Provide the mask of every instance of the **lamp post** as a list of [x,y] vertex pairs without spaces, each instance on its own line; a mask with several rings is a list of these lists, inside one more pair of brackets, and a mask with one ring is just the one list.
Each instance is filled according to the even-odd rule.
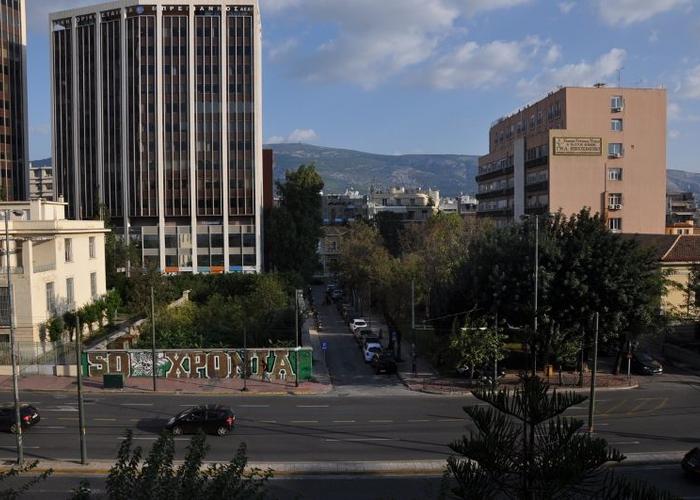
[[593,433],[594,429],[595,401],[596,379],[597,366],[598,348],[599,313],[595,312],[595,329],[594,344],[593,365],[593,369],[591,375],[590,399],[589,406],[589,433]]
[[76,327],[76,354],[77,376],[77,390],[78,400],[79,422],[80,447],[81,459],[81,464],[84,465],[87,463],[87,458],[85,420],[83,397],[82,388],[83,388],[82,379],[81,360],[82,362],[82,330],[78,310],[75,311]]
[[[12,372],[16,435],[17,463],[23,465],[24,460],[20,405],[19,399],[17,359],[14,318],[13,290],[12,283],[12,275],[10,267],[10,259],[9,250],[10,246],[9,227],[9,219],[11,210],[4,210],[5,230],[5,256],[8,302],[8,309],[10,329],[10,341]],[[21,215],[21,212],[12,212],[16,215]]]
[[152,375],[153,391],[156,392],[157,390],[157,368],[156,345],[156,337],[155,316],[154,293],[154,288],[155,287],[151,286],[151,316],[152,338]]
[[534,308],[533,333],[530,345],[532,360],[532,377],[536,376],[536,354],[536,340],[538,328],[538,299],[539,277],[539,215],[526,215],[521,215],[521,219],[526,220],[532,218],[535,220],[535,251],[534,274]]

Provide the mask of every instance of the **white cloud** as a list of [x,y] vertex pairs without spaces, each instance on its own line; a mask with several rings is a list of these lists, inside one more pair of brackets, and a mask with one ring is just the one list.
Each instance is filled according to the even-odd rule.
[[502,83],[512,76],[525,70],[543,45],[537,37],[529,37],[521,41],[496,41],[481,45],[471,41],[464,43],[453,51],[441,57],[437,62],[427,73],[428,83],[432,86],[439,89],[470,88],[477,88]]
[[268,56],[271,61],[276,61],[281,59],[288,54],[297,47],[299,43],[298,39],[294,38],[290,38],[278,44],[272,45],[267,49]]
[[548,50],[545,58],[545,62],[547,65],[551,65],[555,63],[560,59],[562,55],[561,48],[559,45],[552,45]]
[[268,138],[267,142],[268,144],[291,143],[309,143],[318,139],[318,134],[312,129],[294,129],[287,137],[279,136],[273,136]]
[[658,30],[655,29],[651,30],[651,31],[648,39],[649,43],[653,44],[659,41],[659,34]]
[[577,2],[571,1],[563,1],[565,2],[561,2],[558,4],[560,12],[564,14],[568,14],[575,6]]
[[528,3],[532,0],[450,0],[456,5],[462,9],[465,15],[471,16],[483,11],[494,10],[514,7]]
[[599,13],[604,22],[612,26],[627,25],[645,21],[659,14],[664,13],[682,7],[687,7],[691,6],[691,0],[597,0]]
[[668,138],[672,140],[678,139],[681,135],[680,131],[679,131],[675,129],[670,129],[668,132]]
[[626,56],[626,50],[615,48],[602,55],[596,60],[592,62],[582,61],[576,64],[568,64],[558,67],[546,69],[540,74],[529,80],[521,80],[518,84],[518,88],[523,95],[530,97],[537,96],[558,86],[590,86],[595,83],[602,82],[614,75],[621,66]]
[[675,120],[680,119],[681,115],[681,107],[675,102],[672,102],[672,101],[668,103],[667,110],[668,119],[671,120]]
[[698,65],[687,71],[680,88],[681,94],[685,97],[696,99],[700,99],[700,65]]

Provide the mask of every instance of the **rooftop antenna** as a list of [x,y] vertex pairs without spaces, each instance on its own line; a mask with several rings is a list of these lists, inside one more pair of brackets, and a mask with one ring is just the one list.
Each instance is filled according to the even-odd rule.
[[621,67],[617,69],[618,77],[618,88],[621,88],[621,74],[624,67]]

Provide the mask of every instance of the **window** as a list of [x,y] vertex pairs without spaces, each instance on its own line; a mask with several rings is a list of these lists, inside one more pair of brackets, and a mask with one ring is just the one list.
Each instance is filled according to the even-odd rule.
[[623,110],[624,106],[624,101],[622,96],[616,95],[618,96],[612,96],[611,99],[611,104],[610,104],[612,113],[613,112],[619,112]]
[[622,143],[609,143],[608,146],[608,156],[612,158],[615,158],[622,157],[624,152]]
[[608,220],[608,225],[609,229],[613,232],[620,232],[622,229],[622,219],[620,218],[611,218],[609,219]]
[[623,120],[621,119],[611,119],[611,130],[619,132],[623,130]]
[[615,181],[621,181],[623,177],[623,173],[622,168],[612,168],[608,169],[608,180]]
[[9,289],[6,285],[5,287],[0,287],[0,325],[5,326],[10,326],[11,322],[10,310],[9,303]]
[[66,299],[67,303],[71,308],[74,304],[74,282],[73,278],[67,278],[66,281]]
[[94,272],[90,274],[91,298],[92,297],[93,299],[97,297],[97,276],[96,272]]
[[96,256],[95,237],[89,237],[89,257],[92,259],[96,258]]
[[72,262],[73,260],[72,245],[72,239],[70,238],[66,238],[65,241],[65,262]]
[[46,282],[46,297],[47,311],[50,314],[55,314],[56,310],[55,296],[54,287],[54,282]]
[[609,208],[613,210],[615,210],[621,208],[622,204],[622,194],[620,193],[610,193],[608,196],[608,200]]

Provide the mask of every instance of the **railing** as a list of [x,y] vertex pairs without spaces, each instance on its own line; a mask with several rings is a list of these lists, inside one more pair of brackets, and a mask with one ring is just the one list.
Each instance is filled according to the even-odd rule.
[[[24,271],[23,267],[19,266],[11,266],[10,269],[10,273],[19,275],[24,273]],[[0,267],[0,276],[5,276],[7,273],[7,267]]]
[[56,269],[56,264],[55,262],[53,263],[38,265],[34,265],[33,268],[33,272],[35,273],[39,273],[43,272],[52,271]]

